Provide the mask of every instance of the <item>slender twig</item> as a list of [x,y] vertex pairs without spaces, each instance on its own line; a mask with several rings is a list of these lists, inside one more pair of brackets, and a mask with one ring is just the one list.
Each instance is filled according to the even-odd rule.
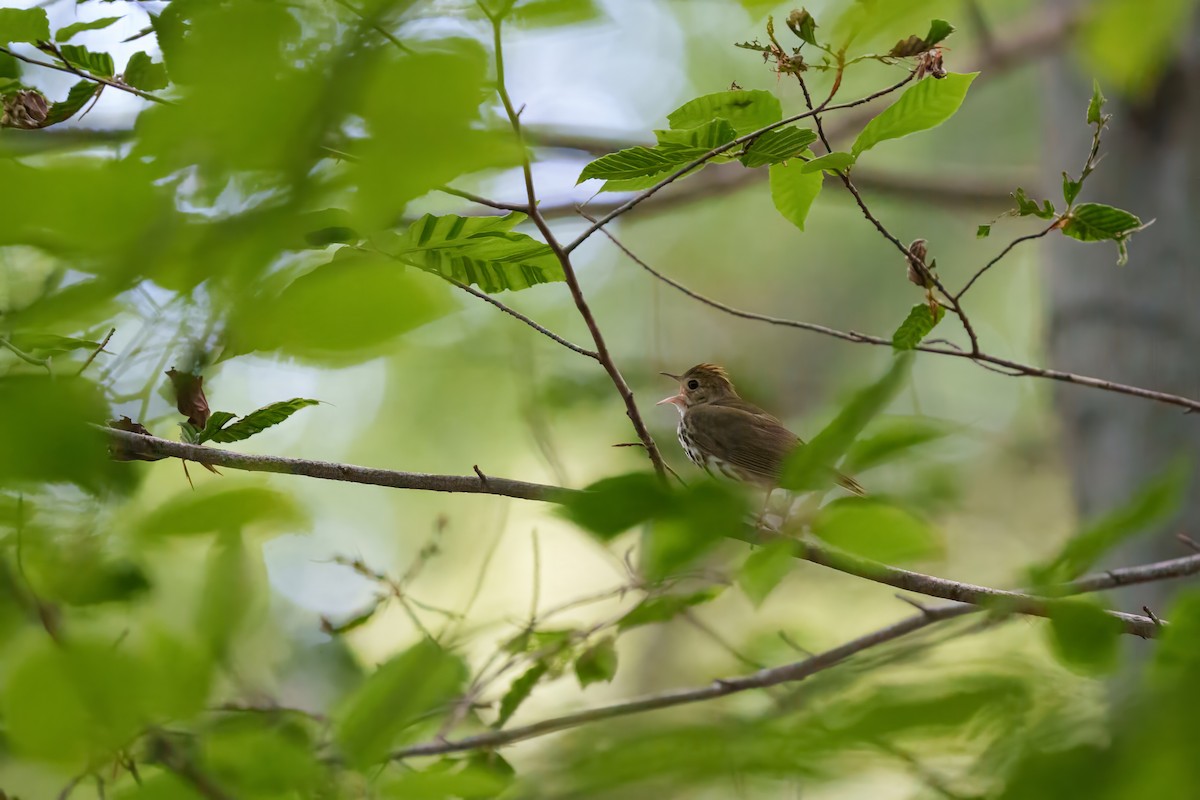
[[365,22],[375,31],[404,53],[412,55],[415,51],[389,31],[359,9],[346,0],[333,0],[339,5],[345,8]]
[[37,366],[51,371],[50,358],[41,359],[27,353],[12,343],[4,337],[0,337],[0,346],[8,350],[21,360],[33,366]]
[[156,761],[189,785],[201,796],[210,800],[233,800],[233,797],[220,788],[213,780],[196,765],[193,760],[180,750],[164,736],[158,735],[150,740],[149,747]]
[[[954,602],[926,608],[917,614],[797,662],[757,671],[749,675],[720,679],[701,687],[670,691],[539,721],[531,724],[452,740],[433,741],[403,748],[392,753],[392,759],[400,759],[498,747],[595,722],[713,699],[750,690],[797,682],[836,665],[861,652],[897,639],[941,621],[978,612],[980,607]],[[1082,594],[1120,586],[1194,574],[1200,570],[1200,555],[1088,576],[1060,587],[1061,595]]]
[[4,53],[27,63],[75,75],[84,79],[129,93],[149,101],[165,105],[175,105],[172,101],[162,98],[115,80],[95,75],[71,65],[54,46],[50,45],[58,56],[63,59],[63,64],[57,64],[36,59],[23,55],[0,45],[0,53]]
[[1059,223],[1056,221],[1039,232],[1019,237],[1013,240],[996,256],[979,269],[953,298],[957,302],[974,284],[985,273],[1005,257],[1011,251],[1021,243],[1042,238],[1057,228]]
[[529,204],[507,203],[497,201],[466,191],[447,186],[437,188],[440,192],[468,200],[477,204],[501,210],[529,214]]
[[589,358],[600,361],[600,357],[595,351],[589,350],[573,343],[552,332],[529,317],[519,312],[488,294],[475,289],[469,285],[446,276],[441,276],[445,280],[466,292],[494,306],[509,315],[519,320],[548,338],[573,351]]
[[[1191,412],[1200,412],[1200,400],[1088,376],[1030,365],[982,352],[971,352],[951,346],[937,346],[930,344],[922,344],[913,349],[922,352],[965,359],[986,368],[1000,367],[1012,371],[999,374],[1042,378],[1140,398],[1183,408]],[[605,231],[606,235],[632,260],[653,276],[699,302],[735,317],[813,332],[850,342],[888,347],[893,347],[892,339],[851,331],[843,331],[818,324],[761,314],[737,308],[699,293],[658,271],[637,256],[611,234]]]
[[93,349],[78,371],[77,375],[82,375],[98,355],[110,341],[116,330],[113,326],[97,347]]
[[664,462],[655,442],[642,418],[631,389],[617,367],[583,292],[569,256],[570,248],[564,248],[557,240],[538,210],[530,158],[524,143],[519,111],[515,107],[508,93],[505,78],[502,35],[502,19],[489,11],[481,2],[480,8],[492,23],[497,93],[507,114],[522,157],[522,168],[530,218],[562,266],[564,277],[577,309],[591,335],[599,361],[605,369],[623,401],[627,415],[645,449],[656,472],[665,481],[667,475]]

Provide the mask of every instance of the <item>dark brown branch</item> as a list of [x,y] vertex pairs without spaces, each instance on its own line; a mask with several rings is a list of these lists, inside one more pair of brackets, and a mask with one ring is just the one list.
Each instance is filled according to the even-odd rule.
[[657,474],[665,481],[667,476],[665,464],[655,442],[642,418],[631,389],[616,365],[600,329],[584,295],[569,255],[572,247],[563,247],[558,241],[539,211],[529,155],[525,147],[519,112],[514,107],[506,87],[501,31],[502,27],[501,17],[492,15],[481,3],[479,7],[492,22],[497,91],[508,117],[522,155],[522,169],[526,191],[529,218],[538,229],[562,266],[566,282],[575,304],[593,339],[597,359],[605,369],[623,401],[627,415]]
[[[395,751],[391,758],[400,759],[498,747],[595,722],[677,706],[705,701],[750,690],[797,682],[840,663],[858,653],[897,639],[938,622],[980,611],[980,607],[958,603],[948,603],[923,609],[917,614],[823,652],[796,662],[777,667],[760,670],[749,675],[716,680],[703,687],[671,691],[540,721],[527,725],[447,741],[443,740],[414,745]],[[1061,595],[1083,594],[1116,587],[1196,574],[1200,569],[1200,555],[1088,576],[1059,587]],[[1154,629],[1153,621],[1145,619]]]
[[[923,344],[916,347],[917,351],[964,359],[985,367],[999,367],[1010,370],[1006,375],[1034,377],[1074,384],[1176,406],[1192,412],[1200,412],[1200,401],[1181,396],[1082,375],[1025,364],[982,352],[975,353],[950,346]],[[606,235],[631,259],[650,274],[690,297],[718,310],[740,318],[815,332],[841,340],[878,346],[893,347],[891,339],[850,331],[844,331],[817,324],[766,315],[742,310],[700,294],[649,266],[606,231]]]
[[463,476],[394,471],[331,462],[237,453],[231,451],[173,441],[109,428],[105,428],[110,440],[121,448],[122,453],[134,456],[173,457],[208,465],[238,470],[303,476],[318,479],[380,486],[389,488],[460,493],[488,494],[539,501],[562,502],[577,492],[571,489],[490,476],[485,480],[476,475]]
[[955,302],[965,294],[983,274],[1004,258],[1008,253],[1021,243],[1042,238],[1057,228],[1059,223],[1056,221],[1038,233],[1031,234],[1019,237],[1013,240],[995,257],[988,262],[975,273],[954,297]]

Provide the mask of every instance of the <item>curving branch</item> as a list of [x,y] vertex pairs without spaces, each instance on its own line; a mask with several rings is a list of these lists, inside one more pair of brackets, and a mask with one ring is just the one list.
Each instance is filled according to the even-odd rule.
[[[746,691],[797,682],[836,665],[859,653],[900,638],[941,621],[979,612],[980,606],[948,603],[923,609],[917,614],[797,662],[760,670],[748,675],[716,680],[702,687],[670,691],[539,721],[531,724],[450,740],[437,740],[410,746],[392,752],[391,759],[400,759],[498,747],[600,721],[710,700]],[[1188,557],[1087,576],[1059,587],[1062,595],[1078,595],[1116,587],[1193,575],[1200,571],[1200,554]],[[1152,619],[1146,618],[1152,636],[1157,626]]]

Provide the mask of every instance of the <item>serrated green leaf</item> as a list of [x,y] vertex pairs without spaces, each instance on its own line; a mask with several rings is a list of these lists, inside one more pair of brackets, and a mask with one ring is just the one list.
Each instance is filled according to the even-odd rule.
[[960,107],[971,84],[978,73],[959,74],[951,73],[940,79],[924,79],[905,91],[897,101],[871,120],[856,139],[851,151],[855,157],[884,141],[899,138],[939,126],[952,116]]
[[736,90],[710,94],[696,98],[681,106],[667,116],[672,129],[685,129],[697,127],[719,118],[727,120],[739,136],[755,131],[782,119],[782,109],[779,99],[772,93],[760,90]]
[[502,728],[525,700],[529,697],[536,686],[549,671],[548,663],[540,660],[512,682],[509,689],[501,699],[497,718],[492,727],[497,729]]
[[885,563],[901,563],[930,557],[941,552],[941,541],[931,526],[905,509],[878,498],[847,497],[838,499],[821,508],[812,524],[812,532],[824,541],[851,553]]
[[72,37],[81,32],[86,31],[103,29],[122,19],[119,15],[112,17],[106,17],[88,21],[76,22],[59,29],[55,34],[55,41],[60,43],[69,41]]
[[622,180],[644,177],[672,171],[703,156],[709,149],[679,147],[668,149],[658,147],[652,148],[637,146],[603,156],[587,164],[582,171],[576,183],[591,179]]
[[[732,141],[737,135],[731,124],[727,120],[719,118],[693,128],[681,129],[659,130],[654,131],[660,149],[667,153],[672,146],[678,147],[697,148],[705,152]],[[694,155],[689,160],[699,156]]]
[[982,239],[990,236],[992,226],[989,224],[982,224],[977,227],[976,238]]
[[1066,666],[1086,674],[1100,674],[1113,671],[1119,663],[1119,640],[1123,631],[1123,623],[1105,611],[1099,604],[1091,600],[1071,599],[1055,601],[1049,604],[1051,641],[1055,653]]
[[786,23],[791,31],[799,38],[806,43],[816,46],[817,42],[815,35],[816,23],[812,15],[805,9],[793,10],[786,19]]
[[198,429],[188,421],[180,423],[185,441],[194,444],[200,444],[209,439],[223,426],[238,415],[231,412],[219,411],[212,413],[203,429]]
[[685,595],[672,594],[655,596],[645,599],[623,617],[618,624],[618,628],[622,631],[645,625],[668,621],[689,609],[712,601],[722,593],[724,587],[711,587],[706,589]]
[[65,44],[58,48],[64,59],[70,64],[93,75],[109,78],[113,77],[115,70],[114,62],[110,54],[103,52],[93,52],[84,46]]
[[172,496],[142,517],[134,531],[143,536],[193,535],[228,530],[239,530],[251,524],[286,530],[297,530],[307,528],[308,516],[290,496],[262,486],[231,486],[224,482],[210,482],[193,490],[189,489]]
[[945,316],[945,308],[938,303],[936,315],[931,311],[928,303],[918,303],[913,306],[906,318],[894,333],[892,339],[892,346],[898,350],[911,350],[917,347]]
[[794,546],[790,541],[779,539],[757,549],[748,556],[738,571],[736,580],[742,591],[755,607],[759,607],[770,593],[774,590],[793,567],[795,560]]
[[1093,92],[1088,105],[1086,120],[1087,124],[1094,124],[1098,125],[1104,123],[1103,107],[1106,102],[1106,98],[1102,94],[1098,80],[1094,79],[1093,84]]
[[165,65],[161,63],[155,63],[145,51],[140,51],[133,54],[128,61],[123,76],[124,82],[133,87],[146,91],[154,91],[166,88],[169,82]]
[[63,101],[53,103],[48,112],[45,126],[56,124],[70,119],[81,110],[102,91],[103,86],[87,80],[82,80],[74,84]]
[[1028,197],[1023,188],[1018,188],[1012,195],[1017,205],[1017,215],[1022,217],[1027,216],[1033,216],[1043,219],[1049,219],[1055,216],[1057,212],[1053,204],[1047,199],[1040,204],[1035,200]]
[[804,164],[801,171],[806,174],[821,171],[829,171],[829,172],[846,170],[855,163],[856,158],[852,153],[834,151]]
[[782,216],[803,232],[808,214],[820,191],[823,183],[824,173],[820,172],[805,173],[805,162],[794,161],[786,164],[772,164],[769,168],[771,195],[773,203]]
[[386,252],[405,263],[478,287],[485,292],[514,291],[540,284],[565,280],[561,264],[551,249],[544,243],[524,234],[513,232],[512,228],[525,219],[525,214],[514,213],[501,217],[462,217],[454,215],[426,215],[414,223],[399,237],[385,248]]
[[463,660],[433,641],[425,640],[383,664],[344,701],[334,723],[333,737],[342,753],[350,763],[361,767],[384,759],[390,748],[403,740],[405,731],[429,712],[445,706],[461,693],[468,672]]
[[1082,241],[1099,241],[1120,239],[1142,226],[1140,219],[1127,211],[1098,203],[1084,203],[1076,207],[1067,215],[1065,224],[1062,229],[1064,234]]
[[587,649],[574,660],[574,671],[582,689],[593,683],[602,682],[610,683],[615,676],[618,665],[618,658],[614,637],[605,637]]
[[831,470],[846,452],[867,424],[885,408],[907,380],[914,354],[910,351],[900,351],[895,354],[891,367],[879,380],[856,393],[832,421],[808,444],[797,449],[784,463],[780,480],[780,487],[795,490],[807,490],[817,487],[824,488],[833,483],[834,475]]
[[791,126],[770,130],[757,138],[740,158],[744,166],[751,168],[777,163],[793,159],[805,152],[807,147],[816,140],[817,134],[809,129]]
[[42,8],[17,9],[13,8],[0,8],[0,43],[22,42],[27,43],[33,43],[39,41],[46,41],[50,39],[50,29],[46,11]]
[[900,416],[883,418],[871,426],[869,435],[855,441],[847,451],[843,464],[848,473],[857,474],[890,461],[916,447],[946,437],[951,431],[950,426],[943,422],[922,417],[911,417]]
[[1071,178],[1068,173],[1063,171],[1063,195],[1065,203],[1068,207],[1072,204],[1078,195],[1082,187],[1082,182],[1076,181]]
[[[302,398],[294,398],[287,401],[276,402],[256,410],[227,426],[223,427],[224,422],[214,427],[212,417],[202,435],[201,442],[211,440],[216,442],[225,443],[245,440],[267,428],[281,423],[302,408],[320,404],[317,400]],[[213,416],[224,414],[228,412],[216,412]]]

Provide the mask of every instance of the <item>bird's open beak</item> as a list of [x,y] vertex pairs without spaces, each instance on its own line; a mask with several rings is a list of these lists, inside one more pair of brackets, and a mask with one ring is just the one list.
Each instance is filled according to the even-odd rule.
[[667,377],[671,378],[677,381],[681,381],[681,376],[675,375],[670,373],[662,372],[660,374]]
[[656,405],[670,404],[678,406],[680,408],[684,408],[686,402],[682,393],[681,393],[662,399]]

